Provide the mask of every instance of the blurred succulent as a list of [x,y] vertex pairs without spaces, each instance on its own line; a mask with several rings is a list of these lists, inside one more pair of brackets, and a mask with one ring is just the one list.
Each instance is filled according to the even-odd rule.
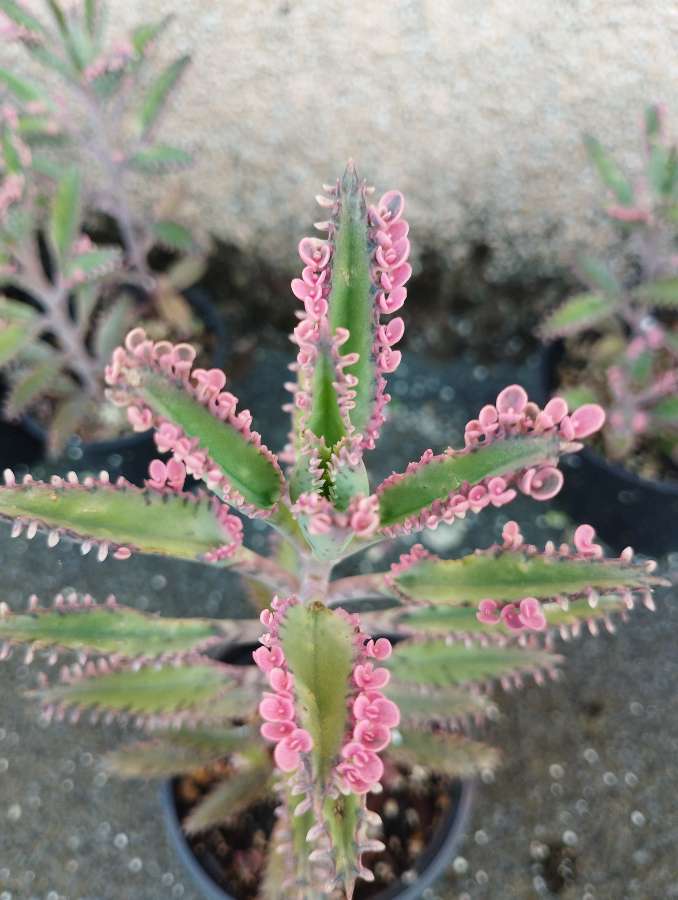
[[[193,832],[238,815],[260,796],[273,793],[278,803],[261,896],[310,900],[340,892],[351,898],[356,880],[374,878],[362,855],[381,851],[378,816],[367,810],[366,795],[380,789],[386,757],[395,765],[424,767],[449,776],[468,775],[497,761],[491,750],[463,734],[463,722],[484,717],[488,705],[481,688],[497,680],[506,686],[554,674],[560,659],[548,647],[549,634],[612,626],[612,614],[629,610],[638,596],[651,606],[652,564],[635,563],[629,549],[619,559],[605,560],[588,525],[576,530],[573,549],[548,545],[542,552],[525,543],[515,522],[505,525],[501,544],[460,559],[443,561],[416,545],[387,571],[333,578],[335,564],[372,545],[509,504],[520,492],[540,501],[554,496],[563,482],[557,461],[603,425],[603,410],[592,404],[572,411],[557,397],[540,410],[517,384],[507,387],[466,426],[464,449],[427,453],[371,490],[363,456],[378,440],[388,401],[386,377],[398,367],[404,320],[390,317],[405,303],[410,249],[402,195],[392,190],[368,206],[370,191],[350,163],[344,175],[318,199],[328,214],[323,239],[303,238],[298,248],[305,268],[291,288],[304,305],[292,337],[296,347],[289,444],[279,456],[267,449],[219,370],[195,368],[191,345],[152,341],[137,327],[115,351],[106,374],[110,397],[138,431],[154,427],[158,451],[170,457],[153,460],[144,489],[101,477],[17,483],[9,471],[0,492],[0,516],[13,521],[13,536],[45,530],[50,548],[65,537],[81,543],[82,552],[124,560],[134,552],[168,555],[229,569],[258,587],[260,617],[249,620],[165,619],[78,595],[58,596],[52,609],[31,598],[26,614],[3,609],[0,631],[5,656],[19,643],[53,656],[62,650],[79,652],[80,662],[64,669],[60,683],[41,689],[46,716],[122,718],[153,732],[153,739],[131,744],[110,756],[110,764],[125,776],[168,776],[228,757],[231,775],[194,807],[184,825]],[[274,529],[273,553],[265,558],[243,545],[242,514]],[[249,668],[218,661],[217,647],[256,640],[261,643]],[[184,492],[186,475],[205,481],[207,492]]]
[[[140,283],[153,297],[145,316],[158,320],[150,329],[156,337],[193,337],[198,332],[193,314],[181,291],[202,275],[204,260],[187,228],[170,218],[154,218],[150,208],[138,214],[129,200],[130,179],[135,172],[151,175],[189,164],[191,158],[184,150],[155,142],[154,133],[164,107],[188,60],[175,60],[146,85],[151,47],[169,21],[136,27],[128,40],[109,49],[103,45],[104,5],[95,1],[60,6],[56,0],[45,2],[52,21],[45,25],[24,4],[0,0],[0,29],[5,36],[21,42],[31,57],[45,69],[45,84],[28,80],[0,67],[1,130],[0,183],[0,281],[9,296],[0,298],[0,364],[8,384],[4,413],[13,419],[35,410],[47,430],[49,454],[57,455],[73,433],[109,437],[118,431],[122,421],[103,403],[103,368],[112,351],[140,316],[140,304],[121,287],[132,282]],[[104,211],[116,221],[122,247],[95,245],[90,237],[93,214]],[[152,273],[147,262],[148,251],[157,244],[186,255],[162,273]]]
[[643,173],[632,183],[594,137],[585,138],[589,156],[613,200],[605,212],[621,229],[624,246],[615,265],[587,256],[581,260],[580,273],[589,290],[571,297],[545,320],[540,331],[545,339],[564,338],[571,367],[564,396],[572,402],[599,402],[609,411],[603,436],[608,456],[628,461],[642,444],[678,461],[678,331],[675,324],[678,307],[678,149],[667,136],[665,109],[652,105],[645,112]]

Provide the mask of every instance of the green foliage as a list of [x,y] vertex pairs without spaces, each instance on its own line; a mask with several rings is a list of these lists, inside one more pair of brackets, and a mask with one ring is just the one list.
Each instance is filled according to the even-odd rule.
[[0,640],[8,640],[14,643],[30,644],[37,648],[50,647],[103,654],[113,654],[128,658],[142,656],[146,658],[186,653],[219,636],[237,636],[237,629],[222,622],[203,619],[181,619],[163,618],[122,606],[111,608],[100,606],[82,606],[72,609],[41,609],[29,613],[0,616]]
[[612,192],[619,203],[625,206],[632,205],[634,198],[632,186],[612,157],[607,153],[600,142],[594,137],[586,134],[584,141],[589,157],[602,181]]
[[367,238],[367,211],[359,179],[354,167],[350,163],[342,179],[340,194],[341,206],[333,256],[331,293],[329,299],[330,326],[333,333],[338,328],[346,328],[351,334],[341,350],[342,354],[359,353],[358,361],[344,370],[357,378],[355,406],[350,413],[351,422],[358,431],[362,431],[370,419],[375,391],[375,365],[372,352],[374,337],[374,300],[371,287],[370,270],[370,257]]
[[26,346],[30,344],[33,340],[38,317],[36,312],[25,304],[0,296],[0,368],[16,358]]
[[24,370],[19,377],[12,382],[5,405],[4,413],[8,418],[13,419],[17,418],[24,414],[28,409],[32,405],[52,387],[55,379],[60,373],[62,366],[61,360],[49,360],[34,367]]
[[166,220],[154,222],[153,231],[156,239],[159,244],[169,249],[188,253],[195,249],[195,243],[191,230],[177,222]]
[[336,877],[341,883],[348,898],[352,898],[356,878],[361,867],[360,853],[357,843],[357,835],[364,806],[364,798],[353,794],[326,799],[323,809],[323,816],[330,834]]
[[444,640],[433,639],[425,641],[404,641],[396,646],[392,655],[386,664],[395,678],[402,682],[437,686],[456,685],[493,680],[516,675],[529,670],[553,669],[560,661],[560,657],[538,649],[528,649],[515,646],[485,646],[475,645],[468,647],[461,643],[449,644]]
[[24,4],[20,4],[14,0],[0,0],[0,10],[18,25],[26,29],[30,32],[37,36],[44,35],[46,32],[45,26],[25,8]]
[[455,722],[466,717],[477,718],[486,718],[492,705],[486,695],[463,687],[446,685],[435,688],[428,686],[424,687],[414,684],[402,683],[392,679],[385,691],[387,697],[393,701],[399,708],[403,725],[424,728],[435,722]]
[[75,393],[56,401],[53,414],[47,429],[47,449],[49,458],[56,458],[63,450],[71,437],[76,434],[80,426],[86,419],[92,410],[89,403],[85,402],[79,392]]
[[44,92],[40,87],[25,79],[18,76],[4,68],[0,68],[0,84],[7,88],[14,97],[22,103],[39,102],[44,102],[46,98]]
[[651,412],[653,425],[661,427],[669,427],[674,428],[678,427],[678,396],[675,395],[666,397],[661,400],[653,407]]
[[121,669],[52,686],[40,692],[43,702],[48,705],[52,704],[123,714],[156,716],[169,715],[181,712],[201,713],[212,704],[227,687],[229,677],[228,670],[205,662],[179,668],[169,665],[162,667],[144,667],[136,669]]
[[379,501],[381,524],[387,527],[400,523],[431,505],[436,500],[443,500],[466,483],[473,485],[488,477],[503,475],[536,465],[557,455],[558,449],[557,438],[546,436],[525,436],[496,441],[488,445],[478,447],[468,452],[436,459],[407,474],[400,480],[387,486],[380,492]]
[[52,245],[62,265],[68,260],[72,246],[78,234],[80,224],[81,206],[81,177],[79,171],[75,168],[70,168],[59,181],[51,208],[49,228],[49,232]]
[[499,765],[500,755],[495,748],[454,733],[417,731],[400,729],[397,738],[388,748],[388,756],[392,761],[409,766],[419,766],[452,778],[472,778],[484,772],[493,771]]
[[121,344],[133,321],[134,307],[134,302],[130,296],[124,294],[106,309],[102,313],[97,319],[94,331],[94,347],[98,359],[109,359],[115,348]]
[[190,154],[182,149],[163,144],[142,148],[131,156],[129,162],[130,167],[135,170],[152,173],[166,171],[173,171],[191,164],[192,158]]
[[187,728],[155,732],[152,740],[134,742],[106,755],[105,760],[107,767],[123,778],[167,778],[184,773],[189,773],[200,767],[216,762],[233,753],[249,753],[256,738],[251,729],[247,727],[224,728],[216,727],[209,729],[204,727],[199,729]]
[[295,605],[286,612],[281,630],[282,645],[289,668],[295,678],[295,688],[304,728],[308,730],[314,741],[312,754],[318,779],[322,783],[327,777],[342,744],[347,714],[346,705],[354,652],[351,628],[345,620],[318,602],[308,607]]
[[160,416],[180,426],[188,436],[198,438],[201,446],[221,469],[235,489],[242,494],[246,501],[260,508],[269,509],[275,505],[281,493],[281,481],[279,471],[260,450],[231,425],[215,417],[202,405],[195,400],[181,387],[155,372],[149,371],[141,374],[141,381],[138,390],[146,403]]
[[30,484],[0,487],[0,518],[35,520],[50,529],[63,529],[78,539],[108,542],[127,546],[140,552],[174,556],[185,559],[199,559],[206,553],[223,545],[227,540],[217,518],[211,500],[196,501],[182,494],[168,494],[129,487],[125,489],[102,486],[89,488],[59,487],[34,481]]
[[271,764],[268,757],[262,755],[258,763],[236,771],[210,791],[193,809],[183,824],[185,832],[190,835],[196,834],[229,820],[236,818],[252,804],[264,798],[270,791]]
[[571,297],[550,315],[546,319],[542,326],[542,334],[548,338],[571,335],[590,328],[607,319],[614,314],[615,304],[608,296],[591,293],[582,293]]
[[517,551],[503,551],[495,554],[472,554],[456,560],[447,560],[424,558],[393,578],[397,586],[407,597],[438,603],[462,604],[490,598],[500,601],[514,601],[528,596],[545,599],[563,595],[577,595],[591,588],[599,590],[643,587],[657,580],[646,573],[641,565],[632,566],[611,560],[564,558],[554,556],[530,555]]
[[71,255],[65,267],[65,274],[69,277],[76,277],[83,282],[97,279],[111,272],[122,264],[122,254],[120,249],[116,247],[98,247],[82,253]]
[[184,56],[169,64],[151,84],[144,99],[139,116],[140,129],[144,133],[149,131],[158,119],[169,96],[190,61],[190,57]]
[[132,32],[131,39],[133,45],[138,55],[142,55],[148,48],[150,44],[156,40],[166,28],[172,20],[172,15],[167,15],[157,22],[143,24],[135,27]]
[[664,309],[678,309],[678,277],[668,277],[639,285],[633,292],[634,297],[642,303]]

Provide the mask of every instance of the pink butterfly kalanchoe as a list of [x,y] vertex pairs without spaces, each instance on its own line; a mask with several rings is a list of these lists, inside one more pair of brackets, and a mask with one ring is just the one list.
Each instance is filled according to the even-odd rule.
[[[604,412],[594,404],[571,410],[557,397],[540,409],[519,385],[509,385],[466,426],[463,447],[427,452],[378,483],[365,465],[386,421],[388,379],[400,364],[410,247],[403,196],[390,190],[377,200],[351,164],[320,199],[326,213],[321,238],[304,238],[298,246],[303,268],[291,287],[298,302],[288,444],[279,454],[268,448],[250,411],[241,409],[224,372],[197,365],[194,347],[151,339],[140,327],[132,330],[106,369],[109,398],[124,410],[136,431],[153,429],[158,453],[141,488],[107,476],[54,478],[47,484],[7,473],[0,494],[0,517],[11,519],[13,536],[45,530],[50,548],[66,537],[114,565],[140,552],[198,561],[246,580],[256,609],[249,619],[166,619],[125,608],[111,597],[103,610],[90,596],[59,595],[53,610],[32,599],[25,618],[0,605],[0,657],[22,641],[48,651],[75,650],[81,657],[44,696],[46,717],[80,716],[85,710],[153,730],[154,741],[133,743],[110,758],[111,766],[128,775],[171,772],[228,757],[229,816],[236,818],[264,798],[276,802],[276,820],[251,871],[254,881],[280,889],[292,900],[352,895],[357,879],[374,880],[365,855],[378,862],[384,845],[372,798],[416,771],[448,778],[493,767],[495,751],[464,734],[465,722],[483,720],[488,706],[482,690],[496,680],[505,687],[554,674],[560,659],[549,651],[552,640],[626,616],[638,597],[651,606],[652,567],[625,551],[619,559],[605,559],[589,525],[575,530],[573,547],[527,545],[515,521],[504,525],[502,542],[459,559],[442,559],[415,543],[387,570],[370,572],[371,555],[361,561],[359,575],[337,574],[337,565],[368,548],[509,504],[521,493],[539,502],[555,497],[563,482],[558,460],[603,426]],[[183,823],[191,833],[217,824],[223,805],[208,794]],[[218,661],[217,644],[248,645],[259,639],[250,668]],[[250,544],[244,517],[270,532],[269,554]],[[189,476],[203,483],[202,490],[189,489]],[[96,665],[87,654],[108,657]]]

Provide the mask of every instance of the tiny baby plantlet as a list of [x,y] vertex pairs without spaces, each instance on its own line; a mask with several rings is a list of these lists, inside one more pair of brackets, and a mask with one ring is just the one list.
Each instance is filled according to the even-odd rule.
[[[125,561],[133,552],[175,556],[230,570],[258,586],[260,620],[162,619],[121,606],[112,598],[102,607],[87,596],[59,596],[51,609],[32,597],[26,614],[4,611],[0,631],[5,656],[19,643],[52,656],[69,649],[82,657],[56,684],[42,686],[46,716],[121,718],[153,733],[151,739],[129,744],[109,758],[122,775],[167,777],[228,758],[229,774],[188,816],[183,825],[191,834],[238,815],[263,795],[274,795],[278,808],[259,889],[261,897],[306,899],[352,894],[357,879],[374,879],[364,855],[381,853],[380,820],[367,806],[391,768],[417,765],[454,778],[495,764],[493,751],[465,736],[460,726],[468,718],[482,718],[488,708],[480,687],[499,681],[506,686],[553,674],[560,660],[539,637],[613,626],[612,614],[626,615],[638,597],[651,606],[652,565],[635,562],[629,549],[618,559],[604,559],[588,525],[576,530],[573,547],[547,545],[543,551],[525,543],[516,522],[505,525],[501,543],[461,559],[442,560],[415,544],[391,569],[366,575],[333,577],[334,565],[369,546],[509,504],[520,493],[545,501],[563,484],[557,461],[603,425],[603,410],[591,404],[569,412],[564,400],[553,399],[541,410],[517,384],[507,387],[466,426],[464,448],[425,455],[373,489],[364,460],[379,438],[388,402],[387,377],[398,367],[404,324],[398,313],[406,300],[410,248],[402,194],[391,190],[372,204],[369,189],[350,163],[342,177],[319,198],[328,218],[317,225],[325,236],[301,240],[302,273],[291,288],[302,304],[292,338],[298,352],[292,365],[290,442],[279,456],[268,449],[218,369],[195,368],[192,347],[152,341],[137,327],[114,352],[106,374],[111,402],[125,409],[134,429],[154,428],[159,453],[143,489],[102,477],[17,483],[10,471],[0,492],[0,516],[13,520],[12,535],[46,533],[50,547],[67,538],[81,542],[82,552]],[[273,528],[272,556],[266,558],[244,546],[241,516],[256,518]],[[256,634],[260,643],[249,668],[218,661],[217,646],[251,642]],[[203,480],[207,490],[185,493],[186,475]]]
[[667,469],[662,460],[678,461],[678,332],[675,325],[678,308],[678,249],[676,242],[678,219],[678,147],[668,139],[664,109],[653,105],[646,110],[644,137],[645,171],[632,183],[594,137],[586,138],[589,155],[613,200],[605,212],[620,227],[625,248],[614,266],[597,258],[583,258],[580,270],[589,289],[569,299],[543,322],[542,335],[549,340],[561,337],[565,341],[566,361],[561,367],[565,398],[581,402],[600,402],[608,411],[603,437],[606,453],[611,459],[621,460],[652,476]]

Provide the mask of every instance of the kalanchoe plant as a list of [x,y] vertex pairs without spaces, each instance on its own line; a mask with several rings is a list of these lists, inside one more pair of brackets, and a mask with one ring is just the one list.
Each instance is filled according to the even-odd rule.
[[[111,756],[110,763],[123,775],[168,776],[228,756],[231,775],[194,808],[184,825],[192,833],[236,815],[267,791],[280,801],[260,896],[311,899],[342,891],[350,898],[357,879],[373,879],[362,855],[380,851],[379,820],[367,807],[367,796],[380,790],[385,758],[393,765],[420,765],[454,777],[494,763],[493,752],[458,731],[465,718],[482,718],[488,706],[478,688],[499,679],[505,686],[554,673],[559,660],[538,636],[612,626],[611,615],[631,608],[638,595],[651,606],[652,565],[634,562],[631,551],[606,561],[590,527],[579,526],[572,547],[547,545],[543,552],[525,543],[515,522],[505,525],[502,543],[459,560],[440,560],[416,544],[387,571],[333,579],[335,564],[370,545],[508,504],[521,492],[541,501],[552,497],[563,483],[557,460],[602,426],[604,413],[594,404],[570,412],[559,398],[540,410],[517,384],[507,387],[466,426],[464,449],[426,454],[372,490],[363,458],[378,439],[388,401],[386,378],[399,364],[403,319],[396,315],[406,299],[409,245],[402,195],[392,190],[369,206],[370,191],[352,166],[320,199],[328,215],[323,238],[304,238],[299,246],[304,272],[291,286],[303,305],[292,339],[296,345],[289,445],[279,457],[268,449],[227,386],[223,371],[194,368],[195,351],[188,345],[152,341],[137,327],[115,351],[107,373],[110,398],[139,430],[154,426],[158,451],[169,456],[153,461],[145,489],[102,477],[17,483],[10,471],[0,492],[0,515],[13,521],[13,536],[46,531],[49,547],[66,537],[81,542],[82,552],[124,560],[134,552],[168,555],[229,569],[257,586],[261,620],[159,619],[118,605],[113,598],[100,607],[89,597],[59,596],[51,609],[32,598],[25,614],[5,610],[0,625],[6,656],[17,643],[45,651],[76,650],[82,659],[41,691],[47,716],[122,718],[153,731],[153,739],[131,744]],[[274,529],[273,555],[267,559],[244,546],[241,517],[257,518]],[[256,634],[261,644],[249,669],[218,661],[215,646],[250,641]],[[208,491],[185,493],[184,482],[188,474],[204,481]],[[363,601],[360,615],[350,610],[355,600]]]
[[18,134],[34,148],[33,166],[50,178],[60,173],[59,157],[44,153],[45,144],[66,144],[69,162],[87,174],[87,207],[109,214],[115,221],[123,244],[128,265],[148,281],[147,253],[155,243],[190,252],[194,242],[186,226],[149,208],[140,211],[138,202],[130,202],[135,176],[146,178],[190,165],[192,156],[182,149],[157,140],[157,132],[165,107],[189,62],[187,55],[174,60],[159,70],[152,71],[153,50],[172,17],[136,26],[126,38],[108,46],[105,42],[105,25],[110,11],[104,0],[79,0],[67,4],[54,0],[44,0],[47,18],[36,15],[28,5],[17,0],[0,0],[0,34],[21,43],[32,60],[44,69],[44,81],[33,80],[0,68],[0,82],[17,108]]
[[[48,434],[48,450],[55,456],[74,432],[89,438],[116,436],[122,423],[113,409],[103,404],[103,370],[111,352],[138,319],[139,298],[121,290],[125,283],[138,282],[151,292],[145,315],[155,336],[192,337],[198,332],[190,308],[179,292],[199,277],[203,265],[191,234],[179,222],[155,216],[128,201],[133,173],[152,174],[188,164],[190,156],[182,150],[155,141],[154,133],[167,100],[188,60],[181,58],[145,83],[152,45],[169,21],[137,27],[127,41],[108,50],[102,42],[106,8],[99,2],[70,4],[67,10],[51,0],[45,4],[52,18],[46,25],[21,4],[0,0],[0,32],[21,42],[33,58],[47,69],[45,86],[0,68],[0,277],[0,284],[10,296],[0,298],[0,367],[9,383],[4,412],[11,419],[36,411]],[[114,218],[122,246],[95,246],[90,237],[93,215],[103,212]],[[188,254],[164,273],[151,273],[147,253],[155,244]],[[57,73],[59,89],[47,90]]]
[[[605,212],[622,229],[623,247],[613,265],[601,259],[587,257],[581,260],[581,274],[589,289],[572,297],[546,319],[541,332],[546,339],[565,338],[568,364],[563,369],[566,399],[600,403],[609,411],[603,435],[607,455],[630,463],[650,456],[664,456],[678,463],[678,332],[675,325],[678,306],[678,148],[668,137],[664,110],[657,105],[646,109],[644,139],[645,171],[632,183],[594,137],[587,138],[588,152],[613,201]],[[649,471],[655,473],[658,465],[651,461]]]

